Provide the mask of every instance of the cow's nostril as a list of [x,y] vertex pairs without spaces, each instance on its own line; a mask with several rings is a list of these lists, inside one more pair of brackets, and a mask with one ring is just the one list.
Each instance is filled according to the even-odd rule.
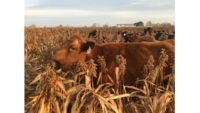
[[51,63],[54,68],[56,67],[56,63],[57,62],[53,61]]
[[60,63],[56,61],[53,61],[52,64],[55,69],[60,69],[61,67]]

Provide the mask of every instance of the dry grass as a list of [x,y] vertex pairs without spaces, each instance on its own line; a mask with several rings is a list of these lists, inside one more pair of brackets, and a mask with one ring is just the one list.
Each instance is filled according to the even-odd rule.
[[[116,60],[118,64],[115,70],[116,74],[116,81],[109,77],[110,83],[102,83],[102,75],[108,75],[106,66],[106,62],[103,56],[99,56],[98,61],[91,60],[87,62],[78,62],[74,64],[73,70],[66,72],[55,72],[51,63],[51,58],[55,49],[59,47],[72,34],[78,34],[86,37],[91,29],[92,28],[26,28],[25,31],[25,112],[28,113],[174,113],[174,97],[175,93],[174,84],[174,73],[165,77],[163,72],[169,59],[167,54],[164,49],[161,52],[159,59],[154,59],[151,55],[144,68],[143,74],[146,76],[146,79],[137,81],[143,84],[141,87],[131,86],[125,86],[123,83],[123,76],[125,72],[126,60],[120,55],[116,56]],[[110,37],[117,32],[118,28],[99,28],[101,35],[106,35]],[[131,29],[125,28],[132,32],[139,31],[138,29],[131,31]],[[97,79],[98,83],[93,83],[93,79]],[[155,64],[154,61],[158,61],[158,64]],[[171,67],[175,67],[173,63]]]

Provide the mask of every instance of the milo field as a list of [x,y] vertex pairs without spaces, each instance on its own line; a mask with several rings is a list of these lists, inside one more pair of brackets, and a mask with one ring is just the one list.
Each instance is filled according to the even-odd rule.
[[[175,82],[174,59],[165,48],[159,49],[159,54],[156,56],[150,55],[139,61],[134,62],[145,62],[145,63],[140,70],[140,76],[144,78],[134,78],[134,75],[128,75],[127,71],[133,72],[131,68],[137,68],[137,66],[131,65],[129,61],[130,57],[126,57],[121,54],[117,55],[111,59],[109,59],[105,56],[103,54],[94,59],[92,58],[85,60],[79,60],[73,63],[72,67],[69,69],[59,69],[57,65],[52,59],[57,53],[63,45],[66,45],[68,40],[75,36],[81,37],[84,41],[91,41],[98,45],[121,44],[125,46],[127,45],[148,43],[165,44],[164,42],[170,40],[174,40],[175,33],[174,30],[174,26],[154,27],[111,27],[107,26],[101,27],[69,27],[60,26],[56,27],[25,27],[25,65],[25,112],[28,113],[175,113]],[[116,62],[112,69],[115,70],[113,75],[110,74],[109,61],[112,60]],[[137,58],[139,49],[132,50],[129,48],[130,53],[135,53],[135,57]],[[132,81],[131,85],[126,83]],[[72,61],[70,60],[64,62],[67,63]],[[103,79],[105,76],[108,80]]]

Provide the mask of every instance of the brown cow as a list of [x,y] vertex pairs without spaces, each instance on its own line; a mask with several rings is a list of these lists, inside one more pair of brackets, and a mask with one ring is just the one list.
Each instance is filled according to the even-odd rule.
[[[114,72],[116,65],[115,56],[121,54],[127,61],[126,70],[124,78],[124,81],[125,85],[133,85],[137,78],[145,78],[142,75],[143,66],[146,64],[148,59],[150,55],[153,55],[154,59],[158,59],[160,52],[162,48],[166,48],[165,49],[169,55],[169,57],[173,55],[174,53],[174,40],[159,41],[153,42],[143,42],[123,43],[116,43],[96,44],[95,46],[95,43],[90,41],[85,41],[81,38],[77,36],[74,36],[64,44],[66,45],[64,46],[57,51],[53,57],[53,60],[60,66],[58,67],[63,69],[62,70],[66,71],[70,69],[71,69],[72,64],[78,61],[85,61],[91,58],[95,59],[99,56],[104,56],[106,61],[109,72],[109,73],[114,80],[115,80],[115,76]],[[91,50],[90,54],[87,54],[87,51],[90,46]],[[104,81],[102,82],[106,82],[108,81]]]

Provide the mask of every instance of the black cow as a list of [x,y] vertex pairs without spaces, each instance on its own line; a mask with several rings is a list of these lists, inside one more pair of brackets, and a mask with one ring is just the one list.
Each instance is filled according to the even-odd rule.
[[131,42],[136,38],[133,33],[129,33],[125,31],[122,32],[120,31],[117,33],[122,35],[121,36],[124,40],[126,42]]
[[144,29],[144,34],[151,33],[153,32],[153,28],[149,27],[148,27]]
[[168,39],[175,39],[175,32],[173,31],[172,33],[168,33]]
[[164,31],[157,31],[155,37],[156,40],[162,40],[163,36],[166,36],[168,40],[169,39],[175,39],[175,33],[174,32],[172,33],[168,33],[163,30]]
[[93,31],[89,33],[88,38],[92,37],[96,37],[97,34],[97,30],[93,30]]
[[159,40],[161,36],[162,34],[163,36],[163,32],[159,31],[157,31],[155,37],[156,40]]

